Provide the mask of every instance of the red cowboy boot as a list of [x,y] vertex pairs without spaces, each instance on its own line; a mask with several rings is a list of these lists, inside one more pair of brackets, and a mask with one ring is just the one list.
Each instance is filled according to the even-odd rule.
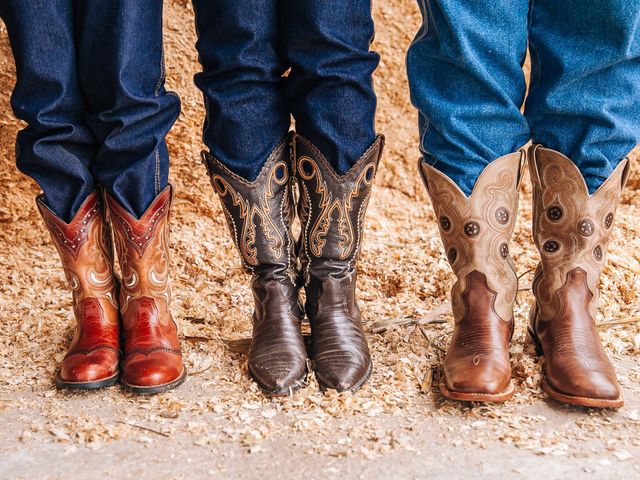
[[137,220],[112,197],[105,195],[109,214],[115,235],[116,246],[123,277],[120,293],[120,309],[124,331],[124,353],[122,383],[124,388],[135,393],[148,394],[159,393],[176,387],[185,380],[187,373],[182,361],[182,355],[176,325],[170,313],[169,262],[169,222],[172,191],[169,185],[156,198],[141,218]]
[[119,374],[119,316],[117,298],[117,283],[113,274],[113,251],[109,229],[104,217],[103,201],[98,193],[94,192],[84,202],[70,223],[66,223],[58,217],[45,205],[41,195],[37,200],[37,205],[60,255],[67,280],[73,291],[74,312],[77,326],[72,342],[56,376],[57,388],[84,390],[100,388],[116,384]]

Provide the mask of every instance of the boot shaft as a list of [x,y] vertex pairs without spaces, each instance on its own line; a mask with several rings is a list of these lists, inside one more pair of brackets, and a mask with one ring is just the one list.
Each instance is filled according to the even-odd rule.
[[309,283],[310,277],[325,278],[330,275],[337,276],[352,275],[361,249],[365,216],[371,191],[384,145],[384,136],[378,136],[373,144],[346,174],[338,175],[324,156],[313,144],[303,137],[295,134],[292,141],[292,163],[300,191],[299,212],[302,226],[300,255],[305,275],[305,283]]
[[37,198],[37,205],[61,259],[67,280],[73,292],[75,310],[86,299],[90,298],[106,300],[117,310],[117,288],[113,270],[113,248],[111,240],[111,232],[108,224],[105,219],[103,200],[98,192],[94,192],[87,198],[71,221],[67,223],[55,215],[44,203],[42,195]]
[[170,230],[169,222],[172,193],[172,186],[167,186],[154,200],[142,217],[138,220],[109,195],[105,194],[106,203],[110,220],[113,227],[117,254],[123,276],[120,295],[120,309],[124,320],[133,301],[145,298],[153,299],[160,319],[169,316],[170,292],[169,280],[170,258],[169,236]]
[[255,181],[249,181],[235,174],[209,153],[203,152],[203,163],[207,168],[211,183],[220,200],[233,240],[240,254],[245,269],[266,281],[275,278],[293,283],[297,282],[296,260],[297,256],[296,245],[291,229],[295,213],[292,190],[293,181],[289,163],[289,147],[288,138],[279,144],[267,160]]
[[621,193],[628,177],[630,163],[626,159],[621,162],[612,174],[594,194],[590,195],[582,174],[570,159],[558,152],[535,144],[529,151],[529,168],[533,186],[533,239],[540,253],[541,261],[537,270],[533,287],[541,318],[548,320],[556,316],[560,308],[561,298],[556,294],[568,280],[571,272],[578,270],[583,272],[590,295],[588,309],[595,320],[597,311],[599,278],[605,265],[608,246]]
[[489,290],[495,294],[495,311],[503,321],[510,321],[518,287],[514,265],[509,253],[509,243],[514,231],[518,206],[518,190],[524,164],[524,152],[516,152],[497,159],[488,165],[477,180],[471,195],[467,197],[452,180],[432,166],[421,160],[418,165],[435,212],[447,258],[458,279],[452,290],[452,303],[455,320],[460,322],[467,310],[464,299],[470,276],[475,272],[482,274]]

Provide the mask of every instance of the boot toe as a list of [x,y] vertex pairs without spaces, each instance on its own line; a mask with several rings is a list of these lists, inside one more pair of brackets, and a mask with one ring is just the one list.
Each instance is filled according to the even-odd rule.
[[109,350],[104,349],[84,354],[77,354],[68,356],[62,363],[59,376],[64,382],[77,383],[86,383],[104,380],[112,377],[117,374],[118,358],[116,352]]
[[315,369],[316,376],[320,384],[325,388],[337,390],[339,392],[355,390],[361,386],[368,377],[371,371],[372,367],[371,361],[368,357],[359,361],[355,361],[352,359],[342,359],[338,357],[334,359],[327,359],[321,362],[316,362]]
[[155,387],[165,385],[178,380],[181,376],[183,372],[182,360],[180,355],[164,352],[154,352],[147,355],[134,355],[127,359],[124,366],[123,381],[129,385],[139,387]]
[[298,359],[289,359],[291,360],[249,362],[249,369],[251,374],[261,388],[265,391],[271,393],[286,393],[291,390],[298,388],[303,384],[306,373],[306,361]]
[[445,383],[448,390],[455,392],[485,395],[495,395],[503,393],[509,389],[511,378],[511,374],[510,370],[490,362],[486,362],[475,365],[470,359],[469,362],[465,362],[450,366],[445,362],[444,369]]
[[616,400],[620,398],[621,394],[619,385],[615,377],[611,372],[589,371],[578,374],[574,371],[571,376],[562,373],[553,375],[551,369],[547,369],[546,376],[547,380],[553,389],[565,395],[584,398],[606,400]]

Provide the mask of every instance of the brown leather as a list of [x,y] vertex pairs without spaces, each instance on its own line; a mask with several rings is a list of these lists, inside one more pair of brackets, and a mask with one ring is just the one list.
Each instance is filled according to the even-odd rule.
[[292,178],[289,165],[289,146],[287,137],[270,155],[257,178],[252,183],[235,174],[207,152],[203,152],[203,162],[207,167],[213,187],[220,199],[234,241],[239,251],[246,270],[252,274],[252,287],[255,305],[253,316],[253,332],[248,363],[249,372],[264,392],[275,395],[287,394],[305,385],[307,355],[301,329],[301,323],[304,316],[299,299],[299,274],[295,241],[291,232],[291,226],[295,212],[291,186]]
[[595,324],[597,312],[599,279],[606,262],[607,249],[621,192],[627,180],[629,168],[628,160],[624,160],[594,194],[590,195],[581,173],[571,160],[558,152],[535,144],[530,150],[529,161],[534,192],[533,237],[542,258],[534,277],[533,292],[536,300],[530,314],[530,333],[545,357],[545,389],[553,398],[566,403],[597,407],[617,407],[623,404],[619,385],[613,368],[602,346]]
[[294,170],[300,186],[300,216],[302,224],[301,252],[300,256],[304,273],[306,296],[306,312],[312,327],[311,350],[312,365],[321,386],[341,391],[357,389],[366,381],[372,370],[370,355],[356,299],[356,264],[362,242],[363,222],[371,190],[384,144],[384,139],[381,135],[345,175],[338,175],[320,151],[309,141],[299,135],[293,135],[293,154]]
[[115,242],[123,278],[120,293],[120,309],[124,331],[124,353],[122,382],[125,387],[137,393],[156,393],[175,387],[186,378],[186,370],[182,362],[181,346],[178,338],[177,327],[170,313],[169,261],[169,225],[172,190],[169,185],[155,199],[140,219],[135,218],[113,198],[105,194],[109,214],[115,235]]
[[41,195],[37,200],[37,205],[60,255],[67,280],[72,290],[74,310],[77,326],[72,342],[59,370],[56,381],[58,387],[86,389],[106,386],[117,382],[119,355],[119,318],[117,298],[117,284],[113,272],[113,251],[109,228],[104,219],[103,201],[98,193],[94,192],[84,202],[69,224],[58,217],[45,205]]
[[451,293],[452,305],[455,322],[454,333],[443,364],[443,379],[441,390],[444,396],[457,400],[497,402],[509,399],[513,394],[509,353],[509,344],[513,331],[513,308],[518,288],[517,276],[509,252],[509,243],[515,227],[518,204],[518,189],[524,161],[524,152],[517,152],[498,158],[488,165],[477,180],[471,195],[467,197],[451,179],[421,159],[419,166],[437,218],[446,254],[457,278]]

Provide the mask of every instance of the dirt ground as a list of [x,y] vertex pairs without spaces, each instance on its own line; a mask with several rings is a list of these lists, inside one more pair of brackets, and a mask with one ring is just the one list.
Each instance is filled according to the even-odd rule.
[[[437,391],[437,362],[452,329],[446,303],[453,280],[443,254],[434,218],[416,172],[417,144],[416,115],[409,102],[403,56],[420,20],[414,0],[378,0],[373,3],[378,32],[375,47],[383,57],[375,82],[380,99],[378,129],[387,135],[388,145],[371,204],[361,264],[360,299],[371,337],[375,371],[369,383],[357,394],[321,394],[315,381],[291,398],[265,399],[247,376],[243,342],[250,334],[251,297],[219,208],[199,161],[202,101],[191,80],[197,69],[192,11],[187,0],[166,1],[166,38],[168,85],[182,97],[183,113],[169,137],[173,181],[177,189],[173,235],[173,309],[184,336],[185,359],[191,376],[177,391],[147,398],[124,394],[118,386],[94,393],[79,394],[55,391],[53,376],[72,334],[71,303],[55,251],[34,206],[35,184],[15,169],[13,143],[20,125],[12,116],[8,101],[15,77],[4,25],[0,24],[0,401],[0,478],[198,478],[203,477],[236,478],[486,478],[498,475],[519,478],[584,478],[640,477],[640,324],[636,321],[640,315],[640,173],[636,168],[624,197],[602,284],[602,313],[600,331],[623,385],[626,406],[618,411],[596,411],[567,407],[548,401],[540,391],[540,364],[524,341],[524,327],[531,294],[525,290],[519,295],[512,355],[517,395],[503,406],[471,406],[445,401]],[[525,182],[518,226],[512,248],[524,286],[530,283],[536,256],[530,238],[530,187]],[[427,319],[442,319],[448,322],[415,325]],[[383,332],[372,333],[386,322],[394,325]]]

